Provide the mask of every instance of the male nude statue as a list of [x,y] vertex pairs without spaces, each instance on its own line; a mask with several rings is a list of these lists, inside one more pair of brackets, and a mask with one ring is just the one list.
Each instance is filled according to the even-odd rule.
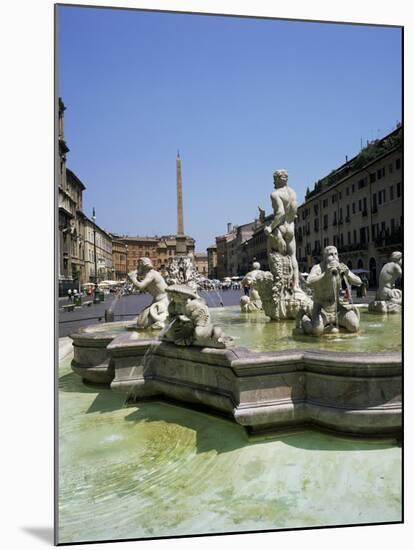
[[274,218],[271,224],[265,227],[264,231],[268,238],[268,252],[276,252],[290,257],[292,268],[292,283],[293,289],[299,288],[299,271],[296,256],[296,245],[294,231],[294,222],[297,212],[298,204],[297,206],[296,193],[288,185],[288,173],[284,170],[278,170],[273,173],[275,190],[270,194],[274,214]]
[[167,285],[164,279],[160,273],[154,269],[150,258],[141,257],[138,262],[138,270],[128,273],[128,277],[139,292],[147,292],[152,295],[153,299],[152,303],[141,312],[137,320],[137,324],[139,328],[147,328],[160,329],[164,327],[168,312],[168,305],[169,301],[166,291]]
[[318,336],[327,331],[332,332],[338,332],[338,325],[353,333],[357,332],[359,328],[359,312],[354,306],[339,302],[342,278],[346,279],[349,284],[360,286],[363,281],[344,264],[339,262],[337,249],[333,246],[326,246],[323,252],[323,258],[321,262],[313,267],[307,279],[307,285],[313,290],[313,306],[311,315],[304,315],[301,320],[303,331],[307,334]]

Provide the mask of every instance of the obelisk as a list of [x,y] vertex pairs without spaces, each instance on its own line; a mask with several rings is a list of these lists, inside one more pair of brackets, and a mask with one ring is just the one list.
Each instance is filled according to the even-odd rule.
[[184,233],[183,210],[182,178],[181,164],[181,160],[180,155],[178,150],[176,161],[176,168],[177,202],[177,225],[176,248],[176,255],[186,255],[187,253],[186,238]]

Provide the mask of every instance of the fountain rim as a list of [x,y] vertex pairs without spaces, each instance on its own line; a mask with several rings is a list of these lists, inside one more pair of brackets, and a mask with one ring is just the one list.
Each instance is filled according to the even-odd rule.
[[[268,357],[270,361],[273,357],[287,357],[291,356],[301,360],[304,354],[320,359],[326,358],[351,359],[354,364],[370,362],[391,364],[390,363],[402,363],[403,350],[393,351],[364,351],[352,352],[328,350],[322,350],[311,348],[294,348],[265,351],[259,351],[253,350],[245,346],[238,346],[234,345],[222,349],[218,348],[221,352],[237,350],[239,354],[242,349],[244,355],[248,354],[249,358],[258,357]],[[122,335],[134,333],[149,333],[160,332],[146,329],[128,330],[126,327],[134,323],[130,321],[119,321],[102,323],[98,325],[89,325],[74,332],[69,336],[76,346],[100,345],[115,351],[117,346],[113,346],[114,342]],[[156,337],[143,338],[136,339],[136,344],[140,347],[145,343],[157,343],[167,345],[167,342],[164,342]],[[195,346],[187,347],[170,344],[182,352],[185,349],[207,349],[212,350],[216,348],[203,348]],[[103,328],[106,326],[115,328],[120,328],[125,327],[125,332],[112,332]],[[358,358],[364,359],[364,361],[358,361]],[[90,330],[97,326],[97,330]],[[381,358],[387,360],[381,362]]]

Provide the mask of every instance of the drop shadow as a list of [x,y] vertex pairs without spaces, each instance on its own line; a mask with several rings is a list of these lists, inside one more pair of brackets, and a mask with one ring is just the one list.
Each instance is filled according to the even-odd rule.
[[369,436],[360,437],[353,434],[341,434],[313,424],[295,427],[287,427],[281,430],[253,434],[237,423],[229,416],[212,411],[200,405],[177,402],[164,398],[141,400],[135,403],[125,401],[125,396],[112,391],[107,386],[86,385],[76,373],[69,373],[59,378],[59,390],[65,392],[92,393],[97,395],[85,413],[108,413],[124,409],[133,409],[133,411],[125,416],[125,420],[131,422],[162,422],[179,425],[195,432],[197,453],[202,453],[214,450],[218,453],[230,452],[236,449],[269,441],[279,441],[289,446],[311,451],[348,451],[388,449],[401,446],[401,440],[397,435],[382,438]]
[[303,450],[316,451],[364,451],[390,449],[396,447],[401,447],[401,442],[397,437],[389,436],[388,437],[360,436],[352,434],[336,432],[323,427],[311,424],[295,427],[286,427],[284,430],[277,433],[266,433],[250,434],[249,441],[253,444],[268,441],[279,441],[289,446]]
[[125,396],[114,392],[109,389],[102,391],[96,395],[95,399],[86,411],[86,414],[97,413],[95,412],[104,413],[113,412],[119,410],[123,408],[127,408],[131,405],[125,403]]
[[51,545],[54,545],[54,531],[53,527],[28,527],[24,526],[26,527],[21,527],[21,530],[28,534],[33,536],[33,537],[38,539]]
[[67,392],[86,393],[96,393],[102,390],[103,386],[97,385],[91,385],[84,383],[82,379],[75,373],[72,372],[67,374],[59,377],[58,386],[59,391]]

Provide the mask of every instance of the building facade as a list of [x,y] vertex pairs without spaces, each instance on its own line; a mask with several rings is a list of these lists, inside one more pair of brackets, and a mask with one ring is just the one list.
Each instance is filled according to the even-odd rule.
[[207,248],[207,254],[208,274],[208,278],[211,279],[217,279],[217,245],[211,245],[211,246]]
[[208,258],[207,253],[199,252],[195,252],[194,255],[194,265],[196,269],[202,276],[207,278],[208,276]]
[[297,257],[301,271],[307,271],[320,260],[322,251],[325,246],[332,245],[337,246],[341,261],[345,263],[352,269],[364,269],[368,271],[370,285],[375,287],[382,267],[393,250],[402,250],[403,240],[403,222],[402,199],[403,186],[402,171],[402,129],[398,128],[380,140],[369,143],[361,153],[315,184],[313,191],[308,193],[304,203],[299,207],[296,228]]
[[114,275],[114,280],[121,281],[125,281],[127,274],[127,260],[128,246],[124,242],[120,241],[115,237],[111,233],[112,243],[112,260]]
[[[125,236],[116,234],[112,234],[112,238],[125,247],[125,253],[127,268],[127,273],[137,269],[138,260],[142,257],[146,257],[150,258],[155,268],[160,270],[167,266],[172,258],[178,254],[177,247],[177,235],[155,236]],[[180,247],[184,246],[187,255],[194,254],[195,246],[195,240],[191,237],[185,235],[184,239],[180,239]]]
[[240,276],[244,275],[249,271],[251,262],[249,258],[248,249],[248,244],[251,239],[260,226],[260,222],[255,220],[238,226],[232,226],[232,224],[228,224],[226,234],[216,237],[217,278],[221,279],[225,277]]
[[65,107],[63,101],[59,97],[58,106],[58,151],[57,168],[58,210],[58,279],[60,296],[67,294],[68,289],[75,289],[79,290],[85,279],[84,248],[83,235],[84,231],[82,209],[83,193],[85,186],[82,182],[66,165],[66,156],[69,151],[64,138],[64,115]]
[[[113,266],[112,239],[111,235],[98,226],[94,221],[83,215],[84,223],[84,244],[85,282],[98,283],[105,280],[114,280],[115,276],[115,271]],[[95,269],[95,248],[96,250],[96,272]]]

